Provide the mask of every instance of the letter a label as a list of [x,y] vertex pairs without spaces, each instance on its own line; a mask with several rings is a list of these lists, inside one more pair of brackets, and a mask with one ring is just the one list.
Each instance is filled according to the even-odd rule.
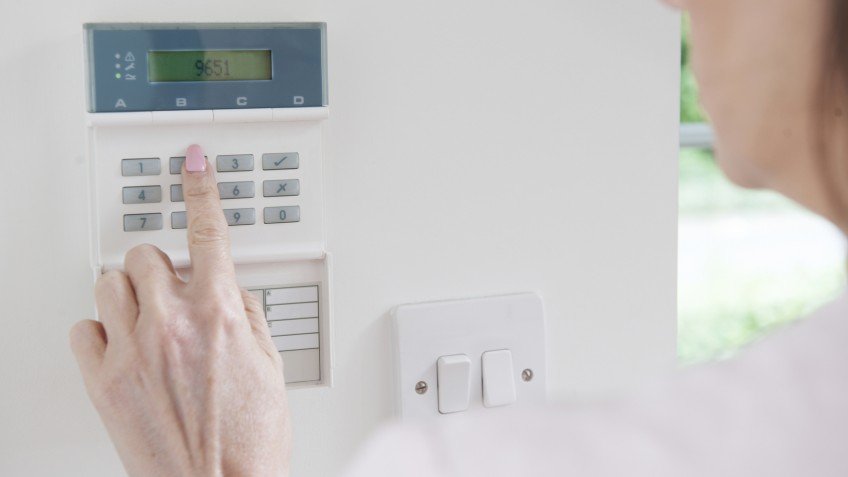
[[127,106],[123,99],[118,99],[115,105],[115,108],[126,108]]

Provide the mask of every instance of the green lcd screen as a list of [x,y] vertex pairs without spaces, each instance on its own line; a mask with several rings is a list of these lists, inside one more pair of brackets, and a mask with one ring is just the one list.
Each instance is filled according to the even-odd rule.
[[160,82],[221,81],[272,80],[272,71],[271,50],[199,50],[197,51],[148,51],[148,81],[152,83]]

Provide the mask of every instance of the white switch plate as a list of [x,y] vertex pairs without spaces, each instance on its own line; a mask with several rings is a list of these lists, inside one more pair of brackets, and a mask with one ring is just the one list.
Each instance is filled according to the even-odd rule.
[[[495,412],[499,409],[505,409],[543,404],[546,399],[546,366],[544,309],[541,297],[533,292],[511,295],[451,301],[403,305],[393,309],[392,316],[395,345],[395,383],[398,414],[405,419],[432,419],[466,415],[470,412]],[[471,399],[467,411],[450,414],[439,414],[437,379],[437,362],[440,356],[467,355],[471,360]],[[484,352],[509,349],[512,355],[516,393],[516,402],[512,405],[495,408],[483,407],[481,357]],[[427,383],[427,391],[421,394],[415,390],[419,382]],[[522,371],[532,370],[532,380],[522,380]]]

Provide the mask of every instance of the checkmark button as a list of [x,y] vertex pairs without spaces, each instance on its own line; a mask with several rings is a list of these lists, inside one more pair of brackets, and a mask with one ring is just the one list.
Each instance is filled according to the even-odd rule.
[[267,153],[262,155],[262,164],[263,170],[276,170],[299,169],[299,153],[295,152],[286,152],[284,153]]

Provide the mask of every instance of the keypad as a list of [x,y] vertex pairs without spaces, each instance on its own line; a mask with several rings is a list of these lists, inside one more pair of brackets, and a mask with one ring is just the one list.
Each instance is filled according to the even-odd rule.
[[183,202],[184,200],[183,193],[182,184],[172,184],[170,187],[171,202]]
[[159,175],[161,172],[160,158],[141,158],[139,159],[123,159],[121,163],[122,176],[144,176]]
[[252,154],[237,154],[233,155],[221,155],[217,156],[217,172],[228,172],[251,171],[254,169],[254,158]]
[[163,226],[162,213],[149,213],[147,214],[136,214],[124,215],[124,231],[129,232],[156,230],[161,230]]
[[300,206],[286,206],[284,207],[266,207],[264,210],[264,223],[267,224],[298,222],[300,221]]
[[[300,179],[291,177],[300,166],[300,154],[295,152],[261,154],[262,165],[260,174],[268,178],[261,181],[262,194],[257,198],[257,171],[250,174],[237,174],[255,170],[254,154],[231,154],[214,156],[216,169],[219,173],[230,172],[234,174],[219,175],[218,179],[237,179],[233,180],[221,180],[218,184],[219,195],[225,204],[242,204],[238,199],[248,199],[243,207],[222,209],[229,226],[255,226],[269,224],[297,223],[301,220],[300,206],[291,204],[301,193]],[[169,179],[170,184],[156,185],[161,179],[151,179],[155,184],[139,184],[140,178],[122,188],[122,203],[128,205],[123,223],[125,232],[137,232],[161,230],[165,227],[164,220],[169,219],[171,229],[187,229],[186,211],[175,211],[165,214],[155,209],[142,210],[146,207],[153,207],[164,200],[168,203],[184,203],[183,187],[178,178]],[[161,160],[157,158],[129,158],[121,160],[122,176],[150,176],[161,175]],[[185,161],[185,156],[168,157],[168,171],[173,176],[179,176]],[[163,188],[167,189],[168,197],[163,199]],[[297,326],[310,327],[305,321]],[[262,216],[261,222],[257,222],[260,211]]]
[[187,215],[185,211],[180,211],[178,212],[173,212],[171,215],[171,227],[174,229],[187,229]]
[[242,182],[224,182],[218,183],[219,194],[221,199],[234,199],[253,198],[255,195],[255,188],[253,182],[246,181]]
[[289,180],[269,180],[263,181],[263,197],[295,196],[299,195],[300,189],[300,181],[297,179],[293,179]]
[[161,186],[143,186],[139,187],[123,187],[123,204],[136,204],[159,203],[162,199]]
[[173,175],[177,175],[181,174],[181,170],[183,165],[185,161],[185,156],[181,157],[170,157],[169,164],[169,172]]
[[262,166],[263,170],[278,170],[295,169],[299,168],[299,155],[296,151],[289,153],[267,153],[262,155]]
[[255,209],[249,208],[241,208],[239,209],[224,209],[224,214],[229,226],[250,225],[255,225]]

